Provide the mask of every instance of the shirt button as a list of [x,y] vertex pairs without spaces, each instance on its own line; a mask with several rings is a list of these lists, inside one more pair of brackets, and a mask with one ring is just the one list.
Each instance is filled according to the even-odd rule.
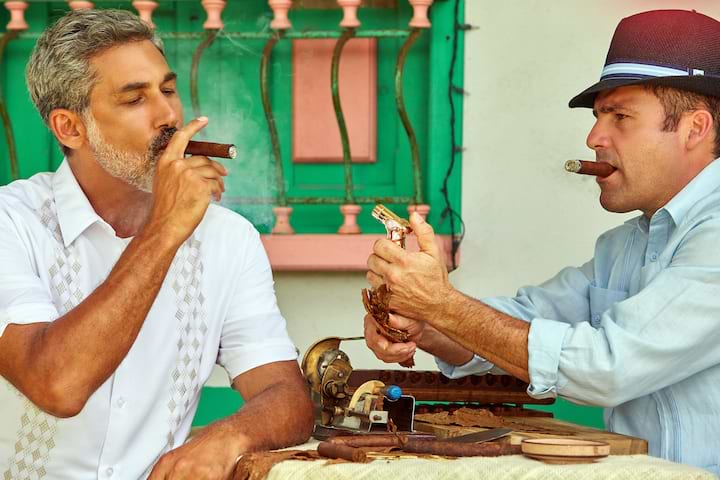
[[650,260],[653,262],[655,262],[658,258],[657,252],[652,252],[650,256]]
[[124,404],[125,406],[125,402],[124,398],[120,397],[116,402],[117,407],[119,408],[123,408]]
[[114,473],[114,469],[112,467],[108,467],[106,470],[106,475],[109,477],[113,475]]

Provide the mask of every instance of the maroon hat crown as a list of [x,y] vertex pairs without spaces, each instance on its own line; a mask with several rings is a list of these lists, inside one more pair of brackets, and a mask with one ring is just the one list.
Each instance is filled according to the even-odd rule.
[[628,85],[649,84],[662,85],[707,95],[720,97],[720,21],[693,11],[675,10],[658,10],[641,13],[625,18],[618,24],[610,46],[600,81],[573,98],[569,103],[570,107],[593,107],[596,95],[601,91]]

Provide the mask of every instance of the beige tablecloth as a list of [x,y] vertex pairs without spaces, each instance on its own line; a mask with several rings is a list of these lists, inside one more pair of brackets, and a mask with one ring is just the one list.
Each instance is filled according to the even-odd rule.
[[[402,459],[390,460],[378,459],[366,464],[355,464],[349,463],[325,465],[326,461],[286,461],[274,466],[266,478],[270,480],[303,479],[366,480],[423,480],[427,479],[460,480],[464,479],[513,480],[596,480],[620,479],[625,480],[718,480],[716,476],[705,470],[644,455],[620,456],[611,456],[591,464],[561,465],[550,465],[518,455],[491,458],[427,459]],[[314,448],[318,442],[310,442],[300,448]]]

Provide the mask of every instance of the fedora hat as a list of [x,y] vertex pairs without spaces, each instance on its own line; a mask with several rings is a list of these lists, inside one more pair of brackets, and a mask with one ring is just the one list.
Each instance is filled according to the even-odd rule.
[[657,10],[637,14],[623,19],[618,25],[612,39],[600,80],[570,100],[570,108],[581,107],[592,108],[597,94],[602,91],[623,86],[645,84],[666,86],[710,96],[720,97],[720,21],[693,11],[675,10]]

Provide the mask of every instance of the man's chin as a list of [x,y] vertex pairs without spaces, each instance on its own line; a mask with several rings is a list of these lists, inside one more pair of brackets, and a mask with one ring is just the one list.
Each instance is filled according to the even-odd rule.
[[627,204],[627,203],[619,199],[610,197],[609,195],[604,195],[601,193],[599,201],[603,209],[609,212],[614,213],[626,213],[631,212],[637,210],[637,208]]

